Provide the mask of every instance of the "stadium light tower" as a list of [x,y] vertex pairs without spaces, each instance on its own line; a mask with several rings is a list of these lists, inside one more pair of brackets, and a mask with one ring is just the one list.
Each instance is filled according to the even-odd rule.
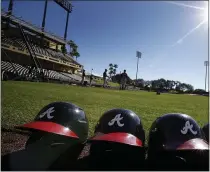
[[9,2],[7,14],[8,18],[7,21],[6,26],[7,30],[9,28],[10,16],[12,15],[14,2],[13,1],[15,0],[10,0]]
[[66,41],[67,33],[68,26],[69,16],[69,12],[67,10],[67,16],[65,29],[64,38]]
[[10,0],[9,2],[8,11],[8,15],[12,15],[13,5],[14,2],[12,1],[14,0]]
[[139,58],[141,58],[142,53],[138,51],[136,53],[137,61],[137,65],[136,78],[136,83],[137,85],[137,80],[138,70]]
[[45,0],[45,4],[43,17],[42,24],[42,31],[44,31],[45,25],[46,14],[47,10],[47,6],[48,0]]
[[69,13],[73,12],[72,11],[73,6],[71,5],[73,4],[69,3],[68,6],[67,14],[66,23],[64,36],[64,40],[66,40],[67,36],[68,23],[69,19]]
[[206,67],[205,78],[205,91],[206,91],[207,77],[208,70],[209,62],[210,61],[204,61],[204,66]]
[[64,36],[64,40],[66,40],[68,27],[69,13],[73,12],[72,11],[73,6],[72,5],[70,1],[68,0],[53,0],[64,9],[67,11],[67,16],[65,29]]

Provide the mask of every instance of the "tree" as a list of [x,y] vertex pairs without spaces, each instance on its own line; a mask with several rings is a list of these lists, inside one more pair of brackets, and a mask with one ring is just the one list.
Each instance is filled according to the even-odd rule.
[[207,93],[205,90],[201,89],[196,89],[192,92],[195,94],[200,94],[201,95]]
[[179,81],[175,81],[175,89],[177,92],[181,92],[181,82]]
[[75,46],[75,45],[74,41],[71,40],[66,43],[70,46],[70,52],[71,54],[72,50]]
[[145,81],[142,79],[136,79],[138,80],[133,80],[136,85],[136,87],[144,88],[145,86]]
[[[147,87],[151,87],[151,81],[145,80],[144,81],[145,88],[147,85]],[[143,79],[142,78],[142,80],[143,80]]]
[[[120,84],[121,78],[121,74],[117,74],[114,76],[112,76],[112,80],[114,80],[118,83]],[[128,76],[127,80],[127,84],[131,84],[133,82],[131,78]]]
[[113,70],[114,65],[111,63],[109,65],[109,69],[112,70]]
[[76,58],[76,62],[77,60],[77,58],[81,56],[80,55],[78,52],[75,52],[74,55]]
[[110,79],[113,73],[114,66],[111,62],[109,65],[109,71]]
[[165,87],[166,90],[170,90],[171,83],[170,80],[166,80]]
[[166,89],[166,80],[162,78],[157,80],[159,89],[163,89],[161,90]]
[[80,58],[80,55],[77,50],[78,50],[78,47],[73,40],[68,41],[67,43],[70,47],[70,54],[72,57],[76,57],[76,61],[79,56]]
[[111,78],[113,74],[115,77],[117,70],[118,66],[119,65],[115,64],[110,63],[109,66],[109,74]]
[[185,83],[179,82],[181,81],[165,80],[164,78],[160,78],[160,79],[148,81],[148,80],[141,79],[137,79],[137,82],[134,78],[133,82],[138,84],[136,86],[143,88],[145,90],[150,90],[157,91],[157,90],[180,93],[189,93],[204,94],[206,93],[205,90],[200,89],[194,90],[194,87],[192,85]]
[[64,45],[62,45],[61,48],[62,53],[66,54],[67,52],[66,46]]
[[116,68],[114,68],[113,71],[113,75],[116,75]]
[[160,86],[158,85],[160,85],[158,81],[159,80],[152,80],[151,85],[152,90],[156,91],[156,90],[160,88]]
[[113,68],[113,74],[116,75],[117,70],[118,66],[119,65],[115,64],[113,66],[114,70]]
[[175,85],[175,81],[171,80],[169,80],[169,90],[174,90]]
[[188,94],[189,93],[193,93],[194,89],[194,87],[190,84],[186,84]]

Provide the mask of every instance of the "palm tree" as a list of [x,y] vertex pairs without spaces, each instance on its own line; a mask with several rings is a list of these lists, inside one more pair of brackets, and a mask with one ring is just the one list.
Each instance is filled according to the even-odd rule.
[[111,63],[110,62],[109,67],[112,67],[113,69],[113,64]]
[[110,63],[109,66],[109,71],[110,79],[112,74],[113,74],[113,68],[114,70],[113,66],[114,67],[112,63]]
[[75,52],[74,56],[76,57],[76,62],[77,60],[77,58],[81,56],[80,55],[78,52]]
[[72,40],[68,41],[67,43],[70,47],[70,53],[71,53],[75,45],[74,41]]
[[114,63],[113,68],[114,66],[113,73],[115,76],[117,71],[118,66],[119,65],[115,64]]
[[72,57],[76,57],[76,62],[77,60],[77,58],[81,56],[80,55],[77,50],[78,48],[78,47],[73,40],[68,41],[67,43],[70,47],[70,54]]
[[117,66],[119,65],[115,64],[112,66],[117,69],[119,67]]
[[114,77],[116,74],[116,68],[114,68],[113,71]]
[[65,54],[67,53],[67,50],[65,45],[62,45],[61,48],[62,53]]

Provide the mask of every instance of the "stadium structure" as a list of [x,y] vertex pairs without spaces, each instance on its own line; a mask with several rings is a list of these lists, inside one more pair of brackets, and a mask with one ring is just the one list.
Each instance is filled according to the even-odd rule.
[[[71,12],[72,6],[70,2],[66,0],[54,0],[57,4],[64,8],[67,12],[67,19],[65,31],[64,38],[51,33],[44,30],[45,21],[47,5],[47,0],[45,0],[45,6],[44,10],[43,23],[42,27],[39,27],[33,24],[13,15],[12,10],[13,0],[10,0],[8,11],[2,10],[1,13],[1,59],[1,64],[2,80],[40,81],[49,82],[75,83],[80,83],[81,79],[81,72],[84,66],[78,63],[68,52],[64,52],[63,49],[67,44],[69,42],[66,40],[67,34],[67,30],[69,14]],[[86,77],[87,84],[90,80]],[[96,77],[97,79],[101,78]]]

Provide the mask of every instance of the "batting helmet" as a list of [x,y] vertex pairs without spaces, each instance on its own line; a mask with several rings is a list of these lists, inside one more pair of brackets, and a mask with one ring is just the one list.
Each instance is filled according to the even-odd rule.
[[144,146],[145,138],[145,134],[142,123],[140,119],[133,111],[125,109],[113,109],[104,113],[99,120],[95,128],[95,135],[89,140],[101,140],[115,142],[137,146],[143,147]]
[[[198,166],[200,170],[203,165],[204,165],[206,169],[206,160],[205,156],[200,156],[200,151],[204,152],[208,151],[208,146],[204,139],[204,135],[201,129],[195,120],[191,117],[185,114],[166,114],[156,119],[153,123],[151,127],[149,132],[148,147],[148,155],[149,167],[153,170],[181,170],[192,169]],[[195,161],[199,156],[202,160],[198,162]],[[192,151],[194,150],[201,150],[199,151]],[[205,161],[202,161],[204,157]],[[192,164],[194,164],[193,168],[192,168]]]
[[144,146],[145,138],[145,134],[142,123],[140,119],[133,111],[125,109],[113,109],[104,113],[99,120],[95,128],[94,136],[89,140],[91,144],[90,149],[90,155],[91,159],[88,163],[91,170],[131,170],[144,169],[145,151]]
[[[208,149],[206,144],[204,140],[204,135],[201,129],[195,120],[191,117],[185,114],[166,114],[156,119],[153,123],[150,129],[148,143],[148,157],[150,153],[151,154],[155,154],[155,152],[163,150],[185,149],[196,149],[194,148],[203,149]],[[196,139],[192,141],[189,141],[193,139]],[[199,142],[199,144],[195,143]],[[197,140],[200,139],[199,141]]]
[[202,129],[205,135],[206,140],[209,144],[209,123],[205,125],[204,125]]
[[40,134],[42,136],[47,133],[51,133],[55,135],[60,135],[79,140],[82,142],[86,141],[86,140],[88,136],[88,121],[85,112],[79,107],[71,103],[67,102],[53,102],[42,108],[38,114],[32,122],[25,124],[21,126],[17,126],[17,128],[28,130],[37,131],[39,131],[32,135],[30,139],[35,140],[40,137]]

